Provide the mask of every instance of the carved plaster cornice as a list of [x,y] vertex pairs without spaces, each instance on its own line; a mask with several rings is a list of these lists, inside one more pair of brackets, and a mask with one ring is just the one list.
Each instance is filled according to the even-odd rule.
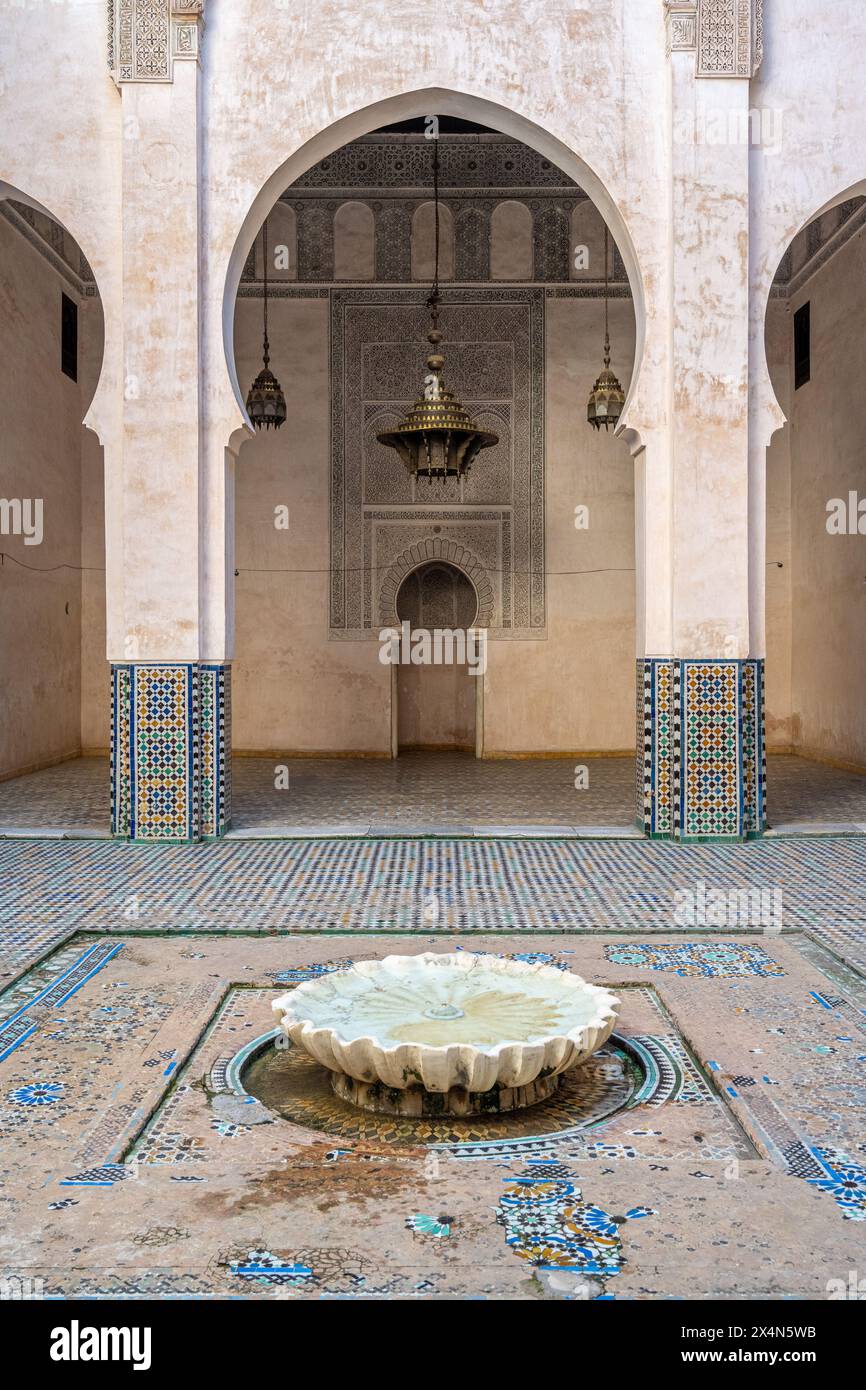
[[119,84],[130,82],[171,82],[173,78],[173,65],[177,61],[198,59],[205,0],[108,0],[108,61],[114,80]]
[[763,57],[763,0],[665,0],[666,52],[695,51],[696,76],[706,78],[751,78],[757,72]]
[[697,45],[696,76],[701,77],[752,78],[757,71],[763,57],[763,0],[697,0]]
[[677,51],[696,51],[697,41],[697,0],[665,0],[666,48],[667,55]]

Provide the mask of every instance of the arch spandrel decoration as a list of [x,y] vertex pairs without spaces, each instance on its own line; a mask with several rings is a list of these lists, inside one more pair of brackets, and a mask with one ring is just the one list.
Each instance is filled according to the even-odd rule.
[[409,547],[388,567],[379,589],[379,622],[382,627],[400,626],[397,611],[397,596],[404,579],[419,567],[432,561],[439,560],[452,565],[466,575],[475,589],[479,604],[474,626],[480,628],[496,627],[496,596],[488,572],[476,556],[465,547],[443,537],[430,537]]
[[763,58],[763,0],[666,0],[667,52],[696,51],[696,76],[703,78],[751,78],[756,74]]
[[405,469],[375,441],[381,422],[402,418],[418,392],[424,359],[423,344],[429,321],[418,290],[391,287],[336,289],[331,292],[330,378],[331,390],[330,637],[354,640],[377,626],[377,594],[373,576],[384,572],[406,549],[430,536],[435,524],[456,544],[464,545],[498,581],[495,625],[504,639],[542,641],[546,634],[544,555],[544,406],[543,383],[545,290],[541,287],[450,288],[442,315],[451,380],[458,382],[462,398],[478,419],[490,419],[502,442],[472,468],[465,496],[451,486],[419,481],[414,493],[407,495]]
[[[386,96],[360,109],[350,110],[311,136],[290,154],[270,163],[270,173],[258,185],[240,225],[231,227],[230,251],[224,264],[221,323],[222,355],[227,368],[226,388],[232,393],[232,405],[224,394],[225,425],[233,444],[242,442],[250,428],[234,352],[234,310],[243,268],[259,227],[272,204],[293,184],[302,182],[315,167],[342,153],[356,141],[389,124],[433,111],[478,122],[514,141],[521,142],[550,166],[546,176],[571,181],[599,209],[621,251],[635,308],[636,330],[635,363],[621,421],[621,432],[635,455],[645,446],[642,431],[646,409],[654,419],[652,383],[656,376],[656,357],[646,354],[647,325],[646,278],[641,266],[630,218],[626,216],[622,198],[612,192],[592,163],[548,129],[510,105],[484,99],[454,87],[433,85]],[[345,619],[334,612],[344,605],[344,583],[338,572],[331,582],[331,635],[340,636],[348,631]],[[533,583],[536,598],[541,594],[542,579]],[[543,626],[544,618],[536,614],[537,627]],[[373,206],[378,220],[382,211]],[[377,279],[383,274],[377,264]]]
[[108,67],[117,84],[131,81],[170,82],[173,78],[173,63],[177,60],[197,60],[205,0],[107,0],[108,37]]

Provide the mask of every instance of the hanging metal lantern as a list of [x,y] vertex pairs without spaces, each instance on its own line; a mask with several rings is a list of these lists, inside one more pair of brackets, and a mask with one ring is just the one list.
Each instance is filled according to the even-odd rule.
[[429,373],[425,381],[424,395],[415,401],[412,409],[396,430],[377,434],[379,442],[396,450],[409,472],[416,477],[443,478],[464,476],[480,450],[498,443],[497,433],[480,430],[454,393],[444,388],[441,380],[444,358],[439,349],[442,335],[438,328],[438,296],[431,295],[431,329],[427,336],[433,348],[427,359]]
[[608,246],[609,238],[608,229],[605,224],[605,245],[604,264],[605,282],[604,299],[605,317],[604,366],[592,389],[587,406],[587,420],[597,431],[603,426],[607,430],[618,423],[625,401],[625,394],[619,380],[610,369],[611,358],[608,325]]
[[246,401],[246,408],[253,425],[258,430],[265,428],[280,428],[286,418],[286,401],[279,382],[269,368],[268,311],[268,261],[267,218],[262,228],[264,265],[263,351],[263,368],[250,387]]
[[464,476],[480,450],[498,443],[497,433],[480,430],[453,392],[446,389],[441,380],[444,361],[440,346],[443,336],[438,327],[440,298],[438,282],[439,250],[438,140],[434,138],[433,155],[434,225],[435,229],[434,278],[427,304],[431,314],[431,327],[427,337],[432,349],[427,359],[428,374],[425,379],[423,393],[396,430],[376,434],[379,442],[396,450],[409,472],[415,477],[459,479]]

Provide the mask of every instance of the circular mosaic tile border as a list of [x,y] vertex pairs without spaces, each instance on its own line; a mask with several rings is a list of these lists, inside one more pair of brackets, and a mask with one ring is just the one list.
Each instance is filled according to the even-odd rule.
[[295,1124],[344,1141],[383,1143],[437,1149],[459,1157],[482,1157],[502,1152],[526,1151],[555,1139],[579,1135],[604,1123],[645,1096],[647,1081],[645,1058],[623,1038],[614,1034],[607,1045],[580,1067],[568,1073],[556,1094],[526,1110],[495,1116],[409,1118],[363,1111],[334,1095],[328,1072],[297,1047],[275,1048],[278,1029],[250,1041],[232,1059],[225,1072],[227,1088],[239,1095],[253,1095],[268,1109]]

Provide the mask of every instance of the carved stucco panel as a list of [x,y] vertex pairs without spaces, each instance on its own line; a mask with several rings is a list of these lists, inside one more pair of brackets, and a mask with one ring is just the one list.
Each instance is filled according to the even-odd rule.
[[461,491],[455,483],[412,481],[395,454],[378,443],[375,435],[399,422],[417,394],[422,380],[427,313],[417,291],[401,289],[335,290],[331,296],[331,636],[362,635],[380,621],[380,578],[397,557],[417,542],[463,544],[487,571],[496,599],[493,626],[499,636],[543,637],[545,624],[543,383],[544,291],[536,288],[508,289],[449,289],[443,311],[447,378],[481,424],[498,432],[501,442],[478,457]]
[[697,76],[702,77],[729,77],[752,78],[761,62],[763,46],[763,0],[697,0]]
[[109,67],[119,83],[130,81],[167,82],[172,80],[172,64],[175,59],[194,59],[198,56],[200,25],[204,10],[204,0],[108,0],[107,9]]

